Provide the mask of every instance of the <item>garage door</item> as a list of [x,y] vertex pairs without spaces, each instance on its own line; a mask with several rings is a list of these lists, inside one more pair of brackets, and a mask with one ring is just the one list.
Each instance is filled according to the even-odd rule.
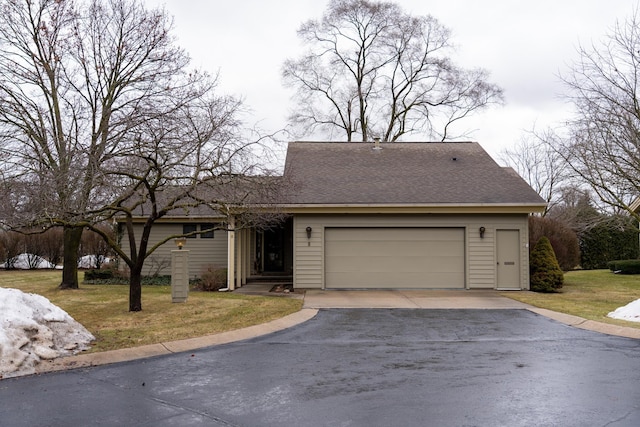
[[401,288],[410,289],[464,289],[464,229],[460,228],[326,228],[325,233],[325,278],[326,288],[341,289]]

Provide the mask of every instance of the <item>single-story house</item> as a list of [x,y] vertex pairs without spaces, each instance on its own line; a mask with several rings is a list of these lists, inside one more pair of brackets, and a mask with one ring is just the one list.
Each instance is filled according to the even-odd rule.
[[[486,289],[520,290],[529,288],[528,215],[544,211],[545,202],[513,169],[499,166],[477,142],[400,143],[290,142],[288,148],[283,178],[292,185],[276,209],[287,217],[279,226],[261,230],[253,228],[235,229],[235,218],[195,212],[165,218],[152,230],[151,243],[166,235],[210,228],[212,223],[225,223],[224,230],[216,230],[188,240],[191,274],[196,275],[207,265],[228,268],[229,288],[234,289],[244,285],[253,275],[278,274],[292,277],[295,288],[318,289]],[[170,242],[161,247],[148,263],[147,270],[168,271],[167,261],[174,246]]]

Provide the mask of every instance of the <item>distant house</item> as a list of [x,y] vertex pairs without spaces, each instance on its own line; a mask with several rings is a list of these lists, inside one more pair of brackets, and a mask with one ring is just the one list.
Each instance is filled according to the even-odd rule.
[[[528,214],[544,211],[545,202],[513,169],[501,167],[475,142],[437,143],[388,143],[292,142],[288,146],[284,178],[293,183],[293,190],[277,206],[278,210],[288,214],[288,219],[277,227],[265,230],[247,229],[235,230],[234,218],[196,212],[166,218],[152,230],[152,243],[168,233],[183,233],[222,221],[226,228],[188,240],[191,272],[196,275],[206,264],[229,268],[230,289],[244,285],[251,276],[271,273],[291,276],[296,288],[334,289],[528,289]],[[147,267],[165,267],[173,244],[165,244]]]

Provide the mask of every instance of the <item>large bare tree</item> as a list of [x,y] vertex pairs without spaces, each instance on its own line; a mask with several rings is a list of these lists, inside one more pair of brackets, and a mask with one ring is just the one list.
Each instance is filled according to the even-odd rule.
[[632,209],[632,205],[640,196],[640,18],[637,10],[627,19],[617,23],[611,32],[599,43],[595,43],[587,47],[581,46],[578,50],[579,57],[562,77],[569,91],[568,97],[575,107],[575,116],[568,124],[566,136],[552,145],[563,157],[570,166],[574,174],[590,187],[594,194],[614,212],[624,211],[640,221],[640,214]]
[[[135,135],[121,150],[101,166],[109,182],[109,192],[116,195],[103,210],[108,210],[114,218],[118,217],[122,226],[121,242],[99,227],[88,225],[92,230],[101,235],[115,251],[130,271],[129,311],[142,310],[142,294],[141,279],[144,264],[159,246],[180,235],[167,235],[153,245],[148,244],[152,228],[157,221],[168,215],[186,215],[194,211],[203,216],[229,215],[239,213],[245,205],[271,202],[272,193],[281,183],[268,177],[272,172],[259,166],[255,148],[262,145],[263,138],[247,139],[238,117],[241,104],[237,99],[215,95],[215,80],[196,78],[171,99],[182,101],[178,104],[157,106],[159,114],[136,128]],[[191,234],[211,231],[206,229]]]
[[396,141],[405,135],[418,134],[423,137],[445,140],[463,136],[452,132],[453,125],[470,114],[502,100],[502,89],[487,81],[488,73],[481,69],[465,69],[455,65],[449,56],[453,53],[449,30],[431,16],[411,16],[394,3],[365,0],[331,0],[321,20],[309,20],[300,27],[297,33],[309,50],[299,58],[286,60],[283,68],[284,84],[296,89],[294,112],[291,117],[293,123],[308,130],[326,131],[332,137],[341,133],[349,141],[360,139],[365,141],[378,137],[386,141]]
[[170,33],[171,21],[163,10],[147,10],[139,0],[4,0],[0,4],[0,155],[3,161],[3,181],[11,183],[15,201],[10,223],[15,227],[38,224],[64,227],[64,264],[61,288],[77,288],[77,254],[83,227],[101,220],[111,195],[103,189],[107,176],[101,166],[129,148],[124,143],[130,140],[133,131],[158,114],[157,105],[172,104],[172,98],[181,85],[189,84],[187,55],[176,46]]
[[532,132],[523,136],[521,140],[512,146],[504,148],[500,153],[500,161],[513,168],[525,179],[534,190],[544,198],[547,204],[543,216],[553,209],[562,196],[562,188],[570,183],[567,164],[562,157],[555,149],[558,137],[551,129],[540,133]]

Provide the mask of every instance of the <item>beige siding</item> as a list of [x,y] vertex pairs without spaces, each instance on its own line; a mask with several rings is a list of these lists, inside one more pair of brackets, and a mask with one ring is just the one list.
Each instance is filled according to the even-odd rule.
[[[189,250],[189,273],[190,277],[198,277],[203,269],[210,265],[221,268],[226,268],[227,262],[227,234],[225,230],[215,230],[214,234],[214,238],[188,238],[185,249]],[[153,252],[145,262],[143,274],[147,275],[156,272],[163,275],[171,274],[171,251],[177,249],[172,239]],[[168,236],[182,233],[182,224],[157,224],[152,227],[149,243],[149,248]],[[139,238],[142,231],[142,225],[137,225],[135,229],[136,236]]]
[[[528,290],[528,228],[527,215],[522,214],[518,215],[309,215],[297,214],[294,219],[294,249],[295,253],[294,276],[295,287],[304,288],[325,288],[324,230],[328,227],[449,227],[465,229],[465,287],[471,289],[496,288],[496,262],[495,229],[515,229],[520,231],[521,245],[521,287]],[[307,226],[313,227],[312,236],[308,239],[305,230]],[[482,226],[486,228],[484,238],[480,238],[478,229]]]
[[[468,259],[468,268],[469,274],[468,287],[471,289],[492,289],[496,287],[496,279],[495,242],[495,229],[491,224],[490,217],[482,220],[473,220],[467,223],[467,241],[469,258]],[[479,227],[485,227],[484,238],[480,237]]]
[[[298,215],[294,219],[294,280],[295,286],[302,288],[321,288],[323,280],[323,254],[324,248],[323,243],[324,223],[321,217],[305,217],[301,219]],[[311,238],[307,238],[306,226],[312,227]]]

